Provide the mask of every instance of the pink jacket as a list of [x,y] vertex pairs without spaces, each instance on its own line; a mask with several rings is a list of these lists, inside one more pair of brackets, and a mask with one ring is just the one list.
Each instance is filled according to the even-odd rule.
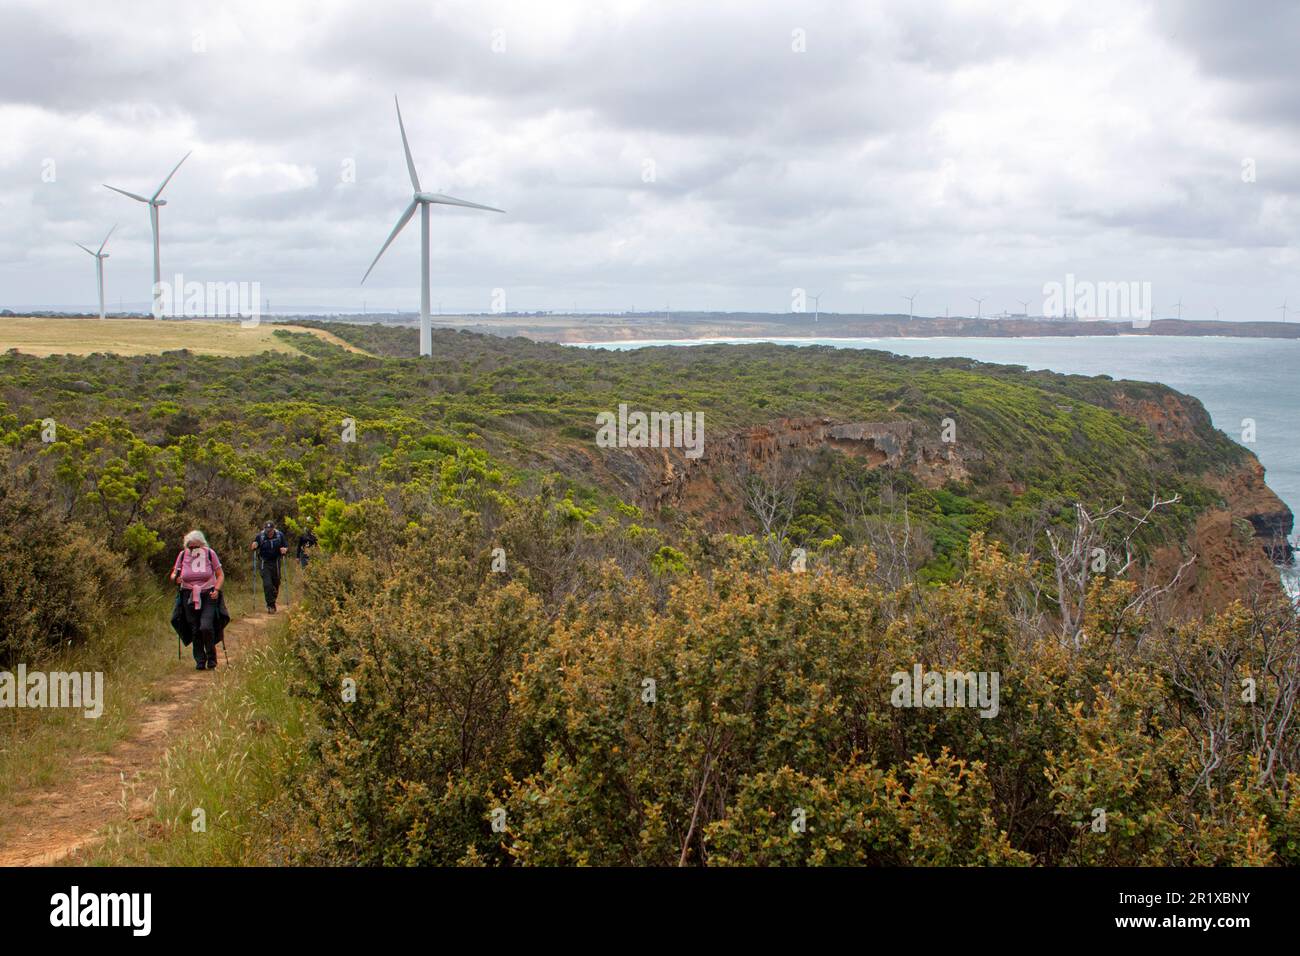
[[177,556],[174,566],[174,572],[179,572],[178,583],[191,591],[193,604],[196,609],[201,607],[201,596],[203,591],[214,588],[216,584],[216,573],[221,567],[220,560],[211,548],[204,547],[193,549],[182,549]]

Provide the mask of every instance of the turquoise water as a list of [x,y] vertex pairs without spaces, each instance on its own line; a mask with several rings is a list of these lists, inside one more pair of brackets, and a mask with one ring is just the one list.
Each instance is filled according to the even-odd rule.
[[682,346],[720,342],[733,343],[763,341],[785,344],[877,349],[907,356],[932,357],[967,357],[983,361],[1070,373],[1159,382],[1200,399],[1216,425],[1236,441],[1242,441],[1242,420],[1249,417],[1255,421],[1255,442],[1246,444],[1264,464],[1267,483],[1294,512],[1300,512],[1300,422],[1297,399],[1292,395],[1294,377],[1300,369],[1300,340],[1197,337],[1109,336],[1103,337],[856,339],[724,339],[593,344],[589,346],[622,349],[656,345]]

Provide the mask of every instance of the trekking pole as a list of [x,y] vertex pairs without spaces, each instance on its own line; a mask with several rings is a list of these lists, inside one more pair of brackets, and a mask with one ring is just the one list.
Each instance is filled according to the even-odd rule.
[[292,563],[285,561],[286,555],[280,555],[285,586],[285,603],[289,605],[291,592],[289,577],[291,573]]
[[[182,646],[181,637],[179,631],[177,633],[177,644],[178,660],[182,659],[181,646]],[[178,583],[178,592],[179,590],[179,581]]]
[[250,554],[252,570],[250,582],[252,590],[252,603],[250,606],[250,614],[253,613],[251,608],[256,607],[257,601],[257,553],[254,551]]

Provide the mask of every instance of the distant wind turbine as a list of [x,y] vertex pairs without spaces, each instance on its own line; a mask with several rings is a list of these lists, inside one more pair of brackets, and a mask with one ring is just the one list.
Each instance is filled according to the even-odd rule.
[[148,198],[105,184],[105,187],[149,206],[153,243],[153,280],[152,299],[154,304],[153,315],[158,318],[161,293],[160,241],[159,236],[159,209],[168,202],[159,197],[176,172],[192,152],[184,156],[167,176],[152,196]]
[[985,301],[985,298],[980,298],[970,297],[972,301],[977,302],[977,319],[982,317],[982,302]]
[[430,205],[441,204],[498,212],[503,210],[458,199],[439,193],[427,193],[422,191],[400,113],[400,106],[395,95],[395,103],[406,163],[414,192],[413,197],[362,279],[363,284],[381,257],[412,217],[418,207],[421,213],[421,296],[420,319],[420,356],[432,356],[432,342],[430,308],[431,299],[429,262],[430,254]]
[[810,297],[813,299],[815,306],[815,313],[814,322],[817,323],[819,319],[819,305],[820,299],[824,292]]
[[1024,311],[1022,314],[1026,317],[1028,317],[1029,300],[1015,300],[1022,304]]
[[1280,307],[1279,306],[1282,316],[1282,322],[1285,323],[1286,321],[1286,316],[1288,309],[1287,302],[1284,298],[1284,301]]
[[908,317],[909,321],[913,321],[914,301],[919,294],[919,290],[910,296],[902,296],[909,301],[909,310]]
[[99,317],[102,321],[105,317],[105,306],[103,272],[103,260],[109,257],[103,250],[116,227],[116,223],[106,235],[98,250],[94,251],[79,243],[74,243],[96,259],[99,312]]
[[1178,301],[1174,304],[1177,310],[1177,318],[1181,321],[1181,311],[1182,307],[1181,296]]
[[1219,321],[1220,317],[1220,309],[1216,303],[1213,307],[1214,312],[1216,321]]

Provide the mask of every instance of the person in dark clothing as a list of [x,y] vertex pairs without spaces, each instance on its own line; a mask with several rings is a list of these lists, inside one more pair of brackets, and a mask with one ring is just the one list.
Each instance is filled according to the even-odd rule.
[[299,536],[296,551],[296,556],[302,568],[306,567],[311,556],[312,550],[317,546],[318,542],[316,537],[309,527],[303,531]]
[[221,612],[220,594],[224,581],[224,573],[215,551],[209,547],[203,534],[195,529],[185,536],[183,548],[177,557],[170,578],[179,585],[178,600],[183,610],[184,629],[188,633],[197,670],[217,668],[216,644],[220,627],[218,619]]
[[257,555],[261,568],[261,575],[265,599],[268,613],[276,613],[276,603],[281,580],[281,559],[288,551],[288,543],[283,533],[276,528],[273,521],[267,521],[253,542],[251,548]]

